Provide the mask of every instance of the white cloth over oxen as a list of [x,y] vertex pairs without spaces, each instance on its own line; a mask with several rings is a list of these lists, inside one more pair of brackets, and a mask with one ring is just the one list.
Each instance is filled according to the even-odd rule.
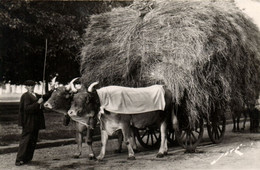
[[108,86],[97,90],[98,95],[100,100],[100,112],[104,114],[104,109],[110,112],[124,114],[134,114],[148,112],[158,110],[164,110],[166,105],[164,96],[165,92],[162,85],[153,85],[153,86],[141,88],[136,88],[116,86]]

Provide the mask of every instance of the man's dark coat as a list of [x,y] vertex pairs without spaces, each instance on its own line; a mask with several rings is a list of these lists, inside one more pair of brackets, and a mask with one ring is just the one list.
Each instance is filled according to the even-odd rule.
[[[41,96],[37,94],[36,93],[36,97],[32,94],[28,92],[25,92],[21,97],[19,111],[18,121],[18,125],[23,127],[24,130],[29,131],[37,130],[41,129],[45,129],[45,121],[43,112],[41,108],[40,104],[37,103],[38,100]],[[43,96],[44,99],[49,97],[50,94],[49,93]]]

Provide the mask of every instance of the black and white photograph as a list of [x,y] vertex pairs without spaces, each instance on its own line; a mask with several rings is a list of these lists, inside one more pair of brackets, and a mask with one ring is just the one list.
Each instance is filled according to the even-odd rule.
[[0,170],[145,170],[260,170],[260,129],[259,125],[260,113],[260,0],[0,0]]

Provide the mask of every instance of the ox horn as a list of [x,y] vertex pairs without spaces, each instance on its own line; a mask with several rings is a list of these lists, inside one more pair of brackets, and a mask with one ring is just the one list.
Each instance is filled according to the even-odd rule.
[[56,76],[51,80],[51,84],[54,85],[56,81],[57,76]]
[[51,81],[50,85],[54,87],[55,88],[57,88],[58,84],[58,82],[56,82],[57,76],[55,76]]
[[98,84],[99,84],[99,82],[95,82],[91,84],[88,88],[88,92],[93,92],[93,87]]
[[80,78],[78,77],[71,80],[71,81],[66,87],[67,90],[71,90],[73,92],[77,92],[77,90],[74,85],[74,83],[73,85],[74,81],[75,81]]

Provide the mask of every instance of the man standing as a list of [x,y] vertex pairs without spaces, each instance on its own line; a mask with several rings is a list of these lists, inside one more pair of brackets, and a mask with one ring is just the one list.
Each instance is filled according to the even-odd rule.
[[47,100],[50,96],[51,95],[51,91],[47,94],[42,96],[38,94],[35,94],[34,91],[35,82],[31,80],[27,80],[24,84],[26,86],[27,92],[22,95],[20,101],[18,120],[18,125],[23,127],[22,128],[22,132],[20,140],[19,147],[16,159],[15,165],[18,166],[25,164],[32,160],[37,141],[38,137],[38,133],[40,129],[45,129],[45,121],[43,112],[42,107],[43,102]]

